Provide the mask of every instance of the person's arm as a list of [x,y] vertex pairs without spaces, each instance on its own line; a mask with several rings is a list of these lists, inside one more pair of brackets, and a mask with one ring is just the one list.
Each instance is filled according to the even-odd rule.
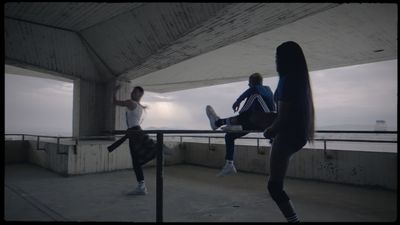
[[136,107],[136,103],[135,105],[132,101],[128,100],[124,100],[124,101],[117,100],[116,95],[116,93],[120,87],[119,85],[115,88],[113,96],[113,103],[114,105],[126,107],[130,109],[130,110],[134,110]]
[[252,91],[252,88],[248,88],[244,93],[242,93],[234,103],[232,107],[234,111],[234,112],[238,111],[240,104],[245,98],[249,97]]
[[266,103],[271,112],[276,112],[276,107],[274,99],[274,95],[272,91],[269,86],[262,86],[262,88],[259,88],[259,92],[264,96],[266,96]]
[[289,112],[290,114],[291,103],[289,102],[282,101],[278,101],[278,113],[276,118],[272,124],[264,131],[264,136],[267,138],[272,138],[276,136],[282,126],[286,123]]

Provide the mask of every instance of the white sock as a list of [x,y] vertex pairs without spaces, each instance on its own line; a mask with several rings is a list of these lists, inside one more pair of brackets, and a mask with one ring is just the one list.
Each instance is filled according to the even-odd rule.
[[286,217],[287,221],[290,223],[296,222],[300,222],[296,214],[296,213],[291,216]]

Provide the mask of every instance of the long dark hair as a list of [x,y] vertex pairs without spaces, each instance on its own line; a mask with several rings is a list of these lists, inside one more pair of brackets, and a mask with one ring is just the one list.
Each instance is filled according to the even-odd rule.
[[312,93],[310,82],[308,69],[305,57],[303,52],[301,48],[297,43],[292,41],[288,41],[283,43],[277,47],[276,54],[276,61],[277,71],[280,77],[285,76],[289,79],[294,79],[299,84],[304,84],[305,90],[305,99],[304,104],[305,110],[305,114],[302,118],[305,120],[301,122],[303,122],[307,140],[310,142],[312,142],[314,138],[314,109]]

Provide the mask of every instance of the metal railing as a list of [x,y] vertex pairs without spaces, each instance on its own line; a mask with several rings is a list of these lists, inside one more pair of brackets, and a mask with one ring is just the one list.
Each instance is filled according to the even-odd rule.
[[[355,142],[374,143],[397,143],[397,141],[385,140],[374,140],[354,139],[345,139],[325,138],[315,138],[314,141],[319,141],[323,142],[323,150],[326,151],[327,149],[327,142]],[[196,135],[198,136],[190,135],[175,135],[171,136],[165,136],[171,138],[179,138],[180,140],[180,144],[184,143],[183,142],[183,138],[199,138],[208,139],[208,145],[209,151],[211,148],[211,139],[222,139],[225,137],[221,136],[202,136]],[[257,151],[259,151],[260,147],[260,140],[265,140],[265,138],[263,137],[241,137],[237,139],[254,140],[256,140]]]
[[[132,131],[123,131],[122,130],[111,132],[114,134],[124,134],[128,133],[132,134],[136,133],[141,132],[149,134],[156,134],[157,145],[156,162],[156,222],[163,222],[163,168],[162,164],[163,158],[163,144],[164,134],[169,134],[206,133],[218,134],[219,133],[228,133],[227,131],[221,131],[199,130],[154,130]],[[229,133],[256,133],[260,133],[260,131],[229,131]],[[398,133],[396,132],[383,132],[386,133]],[[321,131],[324,132],[331,132],[329,131]],[[377,142],[383,142],[381,141],[374,141]],[[348,132],[354,132],[353,130]],[[370,132],[364,132],[367,133],[372,133]],[[210,137],[208,137],[210,142]]]
[[[147,130],[135,131],[117,130],[110,132],[114,135],[120,135],[131,134],[140,132],[150,134],[156,134],[157,145],[156,162],[156,222],[162,222],[163,220],[163,168],[162,164],[163,160],[163,150],[164,134],[206,134],[204,133],[212,134],[235,133],[262,133],[259,131],[221,131],[199,130]],[[53,138],[57,138],[57,152],[59,152],[60,139],[75,139],[75,149],[74,153],[76,154],[76,148],[79,140],[91,140],[101,138],[114,138],[114,136],[102,136],[80,137],[64,137],[48,136],[40,135],[18,134],[4,134],[11,136],[21,135],[23,140],[25,140],[25,136],[37,136],[37,150],[41,150],[39,146],[40,137]],[[324,150],[326,150],[326,141],[364,142],[391,143],[397,143],[397,141],[371,140],[338,139],[315,139],[318,141],[324,141]],[[397,131],[330,131],[326,130],[324,131],[316,131],[316,133],[376,133],[397,134]],[[263,139],[265,138],[251,137],[240,137],[243,139],[257,139],[257,149],[259,146],[259,139]],[[224,138],[222,137],[212,137],[208,136],[209,142],[210,147],[210,138]],[[186,136],[179,136],[182,143],[182,137],[188,137]],[[203,137],[201,136],[193,136],[196,137]]]
[[112,140],[112,142],[115,138],[115,136],[83,136],[79,137],[67,136],[56,136],[42,135],[22,134],[5,134],[5,136],[21,136],[21,140],[23,141],[28,137],[36,137],[36,150],[47,150],[44,148],[40,148],[40,138],[47,138],[56,139],[57,149],[57,154],[61,154],[65,155],[69,154],[65,152],[60,152],[60,143],[61,139],[70,139],[76,143],[73,144],[74,148],[74,154],[77,154],[77,146],[79,145],[79,141],[86,140],[97,140],[101,139],[108,140]]

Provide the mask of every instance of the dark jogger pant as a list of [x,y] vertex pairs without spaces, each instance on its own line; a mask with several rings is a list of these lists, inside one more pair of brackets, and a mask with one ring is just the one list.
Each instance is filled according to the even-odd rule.
[[[241,125],[244,130],[252,130],[263,131],[270,126],[276,117],[277,114],[272,112],[268,113],[262,112],[251,112],[245,111],[247,112],[242,113],[237,116],[229,118],[232,125]],[[226,149],[226,153],[225,160],[233,160],[234,150],[234,143],[235,139],[239,138],[248,134],[249,133],[226,133],[225,138]]]
[[[136,155],[135,151],[137,148],[139,140],[139,135],[135,135],[129,135],[129,146],[131,157],[133,168],[138,182],[144,180],[144,176],[141,164],[140,163],[138,160],[139,159]],[[140,126],[136,126],[129,129],[136,130],[141,130]]]

